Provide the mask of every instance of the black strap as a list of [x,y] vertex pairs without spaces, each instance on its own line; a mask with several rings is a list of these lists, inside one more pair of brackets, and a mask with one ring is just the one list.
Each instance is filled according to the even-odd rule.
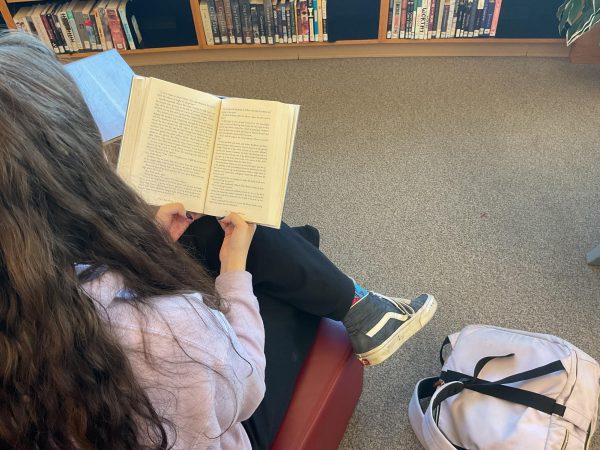
[[468,375],[453,371],[443,371],[440,378],[445,382],[459,381],[454,388],[448,390],[448,395],[444,394],[444,398],[438,397],[434,403],[439,403],[453,395],[456,395],[464,389],[467,389],[497,398],[530,407],[549,414],[555,414],[563,417],[566,410],[564,406],[559,404],[552,398],[533,392],[505,385],[506,384],[535,378],[565,369],[560,361],[555,361],[546,365],[527,371],[516,374],[494,382],[480,379]]
[[444,340],[442,345],[440,349],[439,356],[440,362],[442,366],[445,364],[445,361],[443,357],[443,352],[446,345],[450,344],[449,336],[448,338],[447,336]]

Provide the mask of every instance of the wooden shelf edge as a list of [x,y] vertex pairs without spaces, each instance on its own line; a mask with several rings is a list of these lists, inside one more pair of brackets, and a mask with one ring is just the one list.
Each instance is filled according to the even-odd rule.
[[[394,45],[381,45],[377,43],[360,43],[340,45],[295,45],[269,46],[265,48],[258,46],[229,46],[217,46],[208,50],[196,46],[147,49],[121,52],[126,61],[133,66],[186,63],[191,62],[270,60],[321,59],[379,57],[454,57],[458,56],[499,57],[551,57],[568,58],[569,50],[561,40],[545,40],[530,42],[526,40],[499,40],[491,45],[482,45],[478,43],[463,42],[445,43],[439,46],[432,42],[429,46],[400,44]],[[59,58],[65,62],[72,61],[90,54],[63,55]]]

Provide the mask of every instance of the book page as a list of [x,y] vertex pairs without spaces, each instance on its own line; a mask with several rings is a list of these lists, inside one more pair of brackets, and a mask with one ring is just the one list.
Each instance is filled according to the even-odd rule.
[[280,203],[285,157],[287,150],[289,131],[289,106],[278,102],[242,99],[225,99],[222,103],[205,211],[209,215],[223,216],[232,211],[238,213],[248,221],[279,227],[280,223],[270,223],[270,211]]
[[[129,171],[125,179],[149,204],[156,205],[175,202],[182,202],[188,211],[203,212],[221,100],[215,96],[160,80],[150,78],[142,94],[132,90],[131,103],[135,103],[135,96],[140,95],[146,96],[138,127],[137,138],[125,152],[131,154]],[[125,135],[129,131],[126,126]]]

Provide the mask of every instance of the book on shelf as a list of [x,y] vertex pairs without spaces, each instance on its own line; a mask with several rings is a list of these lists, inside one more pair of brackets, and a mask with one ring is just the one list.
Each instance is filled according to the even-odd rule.
[[220,97],[157,79],[134,76],[132,83],[125,126],[117,170],[119,175],[150,204],[157,205],[172,202],[181,202],[190,211],[216,216],[223,216],[231,212],[239,213],[245,220],[276,228],[280,226],[298,119],[299,106],[270,101]]
[[[389,0],[388,19],[386,34],[386,39],[434,39],[491,37],[495,36],[501,12],[502,0]],[[312,4],[319,0],[308,0],[309,12]]]
[[132,81],[134,74],[132,70],[115,49],[99,53],[68,64],[64,66],[67,71],[78,87],[97,125],[104,143],[109,143],[119,138],[123,133],[128,100]]
[[128,0],[69,0],[64,2],[48,3],[41,3],[30,6],[21,7],[14,15],[16,25],[19,30],[37,34],[42,40],[58,54],[75,53],[108,50],[114,47],[121,50],[140,48],[142,39]]

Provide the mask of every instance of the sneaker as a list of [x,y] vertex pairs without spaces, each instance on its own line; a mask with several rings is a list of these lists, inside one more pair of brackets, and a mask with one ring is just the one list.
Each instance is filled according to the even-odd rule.
[[406,341],[426,325],[432,318],[437,308],[437,303],[433,296],[424,293],[412,300],[392,298],[370,291],[366,296],[351,307],[343,321],[349,335],[355,354],[362,364],[370,366],[382,363],[399,349]]

